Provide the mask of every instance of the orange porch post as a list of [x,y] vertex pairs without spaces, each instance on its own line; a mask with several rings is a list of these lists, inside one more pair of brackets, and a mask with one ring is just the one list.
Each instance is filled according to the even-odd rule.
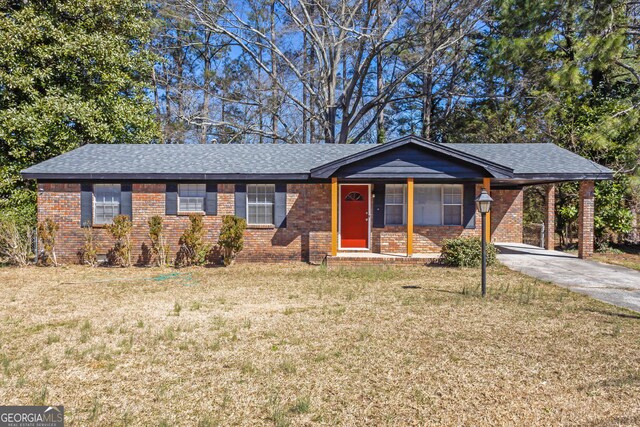
[[414,212],[414,178],[408,178],[407,181],[407,246],[407,256],[409,257],[413,255],[413,250]]
[[336,257],[338,248],[338,182],[336,177],[333,176],[331,186],[331,251],[331,255]]

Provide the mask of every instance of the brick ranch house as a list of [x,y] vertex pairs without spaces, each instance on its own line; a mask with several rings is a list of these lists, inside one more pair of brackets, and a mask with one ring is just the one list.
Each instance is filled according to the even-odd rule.
[[248,145],[87,145],[21,171],[24,178],[38,180],[38,219],[53,218],[60,226],[58,257],[65,263],[79,262],[78,254],[83,245],[83,227],[95,227],[99,254],[105,254],[114,244],[104,227],[117,213],[131,216],[134,260],[141,255],[143,245],[149,245],[147,220],[154,215],[163,215],[172,253],[177,253],[179,237],[187,226],[189,213],[203,214],[209,242],[217,243],[222,216],[233,215],[246,218],[245,246],[237,259],[248,261],[296,261],[345,263],[392,260],[424,262],[425,254],[438,253],[444,239],[462,236],[479,236],[481,232],[480,214],[476,215],[474,200],[484,186],[494,199],[489,220],[489,239],[494,242],[522,242],[523,210],[523,187],[546,184],[546,246],[553,247],[554,213],[554,183],[580,180],[579,255],[586,258],[593,252],[594,180],[611,179],[613,171],[552,144],[436,144],[414,137],[406,137],[381,145],[288,145],[282,144]]

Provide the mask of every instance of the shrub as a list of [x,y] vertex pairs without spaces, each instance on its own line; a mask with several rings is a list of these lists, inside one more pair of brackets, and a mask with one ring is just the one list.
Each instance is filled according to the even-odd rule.
[[155,257],[156,264],[159,266],[163,266],[167,264],[167,259],[169,248],[166,237],[164,233],[163,220],[162,216],[153,216],[148,220],[149,230],[149,234],[151,241],[151,248],[152,252]]
[[190,225],[184,232],[179,240],[180,248],[176,257],[176,265],[180,266],[201,265],[205,263],[207,255],[210,250],[210,246],[205,241],[205,233],[202,215],[194,214],[189,215]]
[[90,225],[86,225],[83,229],[83,238],[84,240],[83,247],[80,254],[82,263],[90,266],[95,267],[98,265],[97,252],[95,240],[95,234],[94,229]]
[[115,244],[109,254],[109,260],[112,265],[127,266],[131,266],[131,237],[132,223],[127,215],[118,215],[113,220],[112,224],[108,225],[107,229],[115,240]]
[[58,264],[55,250],[57,235],[59,229],[59,225],[55,221],[50,218],[48,218],[43,221],[39,222],[37,226],[39,240],[42,242],[43,248],[39,255],[39,262],[43,265],[50,265],[57,266]]
[[32,257],[32,251],[31,247],[33,239],[33,229],[29,225],[21,224],[13,218],[6,216],[0,217],[0,256],[6,262],[13,265],[22,266],[26,266],[30,261]]
[[[445,240],[442,247],[441,259],[444,264],[449,266],[464,267],[477,267],[481,265],[482,249],[480,238],[462,238],[449,239]],[[496,250],[493,244],[487,242],[487,265],[493,265],[496,261]]]
[[242,218],[230,215],[228,216],[224,216],[220,233],[218,244],[221,247],[224,265],[227,266],[231,264],[235,258],[237,253],[243,249],[243,235],[246,228],[246,221]]

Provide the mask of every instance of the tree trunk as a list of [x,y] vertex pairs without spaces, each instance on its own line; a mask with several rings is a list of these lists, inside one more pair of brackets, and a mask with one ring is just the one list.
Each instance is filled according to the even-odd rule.
[[[271,125],[274,144],[278,139],[278,120],[277,122],[278,114],[278,88],[277,84],[278,74],[277,55],[272,48],[271,55],[271,67],[272,73],[271,77],[272,81],[271,96],[272,96],[271,103],[272,114],[271,119]],[[271,41],[274,46],[276,45],[275,8],[276,0],[272,0],[270,18],[270,35]]]
[[[377,118],[377,126],[376,124],[377,132],[377,143],[381,144],[385,142],[384,115],[384,107],[379,112]],[[377,95],[381,94],[384,86],[383,75],[382,53],[380,53],[376,59],[377,77]]]

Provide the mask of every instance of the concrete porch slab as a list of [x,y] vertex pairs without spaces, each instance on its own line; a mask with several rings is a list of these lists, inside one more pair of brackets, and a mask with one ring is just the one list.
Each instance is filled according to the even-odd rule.
[[418,254],[408,257],[404,254],[384,253],[374,253],[366,251],[362,252],[340,252],[335,256],[328,256],[326,260],[327,266],[353,266],[376,265],[411,265],[418,266],[439,263],[440,253]]

